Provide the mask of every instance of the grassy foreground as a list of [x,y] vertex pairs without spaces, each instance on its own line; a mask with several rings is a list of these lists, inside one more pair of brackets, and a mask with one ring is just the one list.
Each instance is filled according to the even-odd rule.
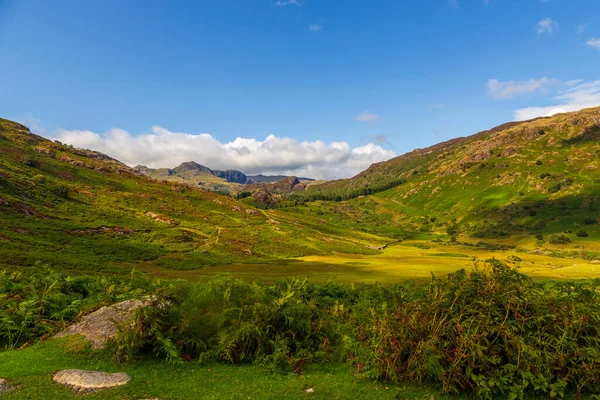
[[[19,386],[17,390],[2,397],[8,399],[77,399],[82,397],[52,382],[51,377],[54,372],[69,368],[100,370],[110,372],[127,372],[133,379],[127,386],[84,396],[87,399],[136,399],[157,397],[162,400],[191,399],[320,399],[347,399],[351,398],[370,399],[451,399],[433,387],[421,388],[415,386],[395,385],[375,382],[353,376],[348,366],[341,364],[313,365],[300,375],[296,374],[271,373],[261,366],[217,364],[203,365],[193,362],[174,367],[163,361],[145,360],[129,364],[117,364],[108,352],[96,353],[86,350],[82,342],[71,339],[55,339],[21,350],[0,353],[0,376]],[[314,393],[305,393],[307,388],[314,388]]]
[[[98,398],[134,398],[153,396],[164,398],[298,398],[309,394],[302,391],[311,387],[315,398],[418,398],[423,395],[441,399],[439,393],[488,399],[567,398],[600,395],[600,280],[556,281],[536,282],[517,271],[523,260],[514,256],[503,262],[493,258],[476,264],[472,271],[461,270],[442,278],[432,278],[429,284],[367,285],[314,284],[304,280],[280,280],[274,283],[248,282],[224,275],[199,282],[150,280],[134,272],[129,278],[75,275],[40,266],[21,272],[0,273],[0,346],[0,376],[21,387],[12,398],[67,398],[72,394],[51,384],[51,373],[67,367],[130,372],[135,382],[110,394],[97,394]],[[47,340],[61,328],[102,305],[123,299],[151,295],[150,306],[139,310],[131,322],[121,325],[108,350],[94,354],[79,342]]]

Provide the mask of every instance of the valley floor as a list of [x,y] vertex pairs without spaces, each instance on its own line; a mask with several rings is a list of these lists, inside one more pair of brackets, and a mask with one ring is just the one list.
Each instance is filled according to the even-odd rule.
[[231,273],[236,277],[250,280],[259,278],[268,281],[280,278],[299,277],[308,277],[313,282],[335,281],[341,283],[394,283],[407,281],[428,282],[432,274],[442,276],[463,268],[470,269],[474,268],[474,256],[481,261],[491,258],[496,258],[503,261],[515,256],[521,258],[520,271],[537,280],[552,279],[567,279],[600,278],[600,262],[584,258],[585,254],[574,248],[567,248],[561,253],[557,249],[555,254],[563,257],[538,254],[532,249],[491,250],[487,248],[474,246],[476,242],[459,244],[442,243],[422,240],[411,240],[389,246],[379,254],[367,255],[334,253],[330,255],[302,257],[294,260],[263,264],[235,264],[191,270],[178,270],[142,264],[135,267],[155,277],[171,279],[178,278],[196,281],[203,277],[224,273]]

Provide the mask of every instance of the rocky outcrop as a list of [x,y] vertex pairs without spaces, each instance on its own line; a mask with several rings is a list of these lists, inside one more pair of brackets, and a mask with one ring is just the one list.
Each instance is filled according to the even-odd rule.
[[55,336],[58,337],[63,337],[71,335],[83,335],[91,344],[92,349],[100,349],[104,348],[109,340],[115,337],[117,333],[117,325],[129,322],[136,311],[140,308],[149,305],[150,299],[142,300],[128,300],[107,307],[103,307],[92,313],[86,316],[79,322],[70,326]]
[[217,170],[212,172],[214,175],[224,179],[229,182],[242,184],[246,184],[248,180],[246,175],[239,171],[235,170],[219,171]]
[[117,373],[109,373],[98,371],[94,371],[71,369],[66,369],[58,372],[54,374],[53,379],[56,383],[70,387],[74,391],[80,394],[86,394],[95,392],[99,390],[107,389],[122,386],[128,383],[132,379],[129,375],[123,372]]

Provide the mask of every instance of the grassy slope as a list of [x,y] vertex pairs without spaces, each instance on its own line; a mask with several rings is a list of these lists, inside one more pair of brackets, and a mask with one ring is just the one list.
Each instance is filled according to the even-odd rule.
[[[345,202],[346,213],[355,219],[368,221],[369,228],[377,223],[383,227],[378,232],[387,234],[396,229],[400,230],[444,233],[447,227],[456,224],[461,232],[466,235],[484,238],[529,237],[536,233],[547,235],[567,231],[575,242],[588,243],[600,240],[599,224],[581,226],[586,216],[597,220],[600,216],[600,179],[598,173],[600,166],[600,107],[522,123],[509,124],[465,138],[457,139],[422,150],[417,150],[384,163],[377,164],[353,178],[310,187],[309,192],[338,193],[362,188],[368,185],[375,186],[399,178],[407,179],[406,183],[381,193]],[[584,228],[590,236],[580,240],[573,233]]]
[[[97,353],[86,350],[82,343],[68,339],[61,339],[41,343],[23,350],[0,353],[0,376],[9,380],[12,384],[21,386],[17,390],[2,397],[8,399],[76,399],[82,397],[53,383],[51,377],[54,372],[68,368],[101,370],[108,372],[126,372],[132,376],[132,381],[124,387],[108,390],[85,396],[86,399],[128,399],[157,397],[164,400],[189,399],[289,399],[307,398],[316,399],[346,399],[350,398],[373,399],[429,399],[434,396],[438,399],[451,398],[440,394],[434,387],[422,388],[407,386],[387,385],[354,377],[345,365],[312,365],[303,375],[271,373],[259,366],[246,365],[238,366],[222,364],[202,365],[195,362],[189,362],[177,367],[171,367],[163,361],[148,360],[131,364],[118,364],[113,361],[108,351]],[[313,388],[314,392],[309,394],[303,391],[308,388]]]
[[[308,216],[302,221],[282,219],[274,220],[262,212],[226,196],[210,193],[171,183],[157,182],[141,176],[126,166],[99,153],[79,150],[49,141],[32,134],[24,126],[5,120],[0,121],[0,266],[25,266],[40,261],[67,268],[109,271],[123,271],[139,264],[185,269],[238,262],[263,263],[312,254],[326,254],[334,250],[346,253],[375,253],[367,247],[372,243],[383,243],[389,239],[347,231],[335,236],[309,228],[318,225],[317,218]],[[66,187],[69,193],[66,198],[60,196]]]

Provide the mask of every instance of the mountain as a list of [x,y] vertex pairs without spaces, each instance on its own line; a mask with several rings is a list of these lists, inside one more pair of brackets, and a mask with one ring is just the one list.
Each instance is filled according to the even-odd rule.
[[[234,192],[242,190],[242,188],[229,184],[250,185],[254,184],[273,183],[284,180],[289,176],[281,175],[269,176],[261,175],[247,176],[242,172],[235,170],[228,170],[224,171],[211,169],[192,161],[183,163],[177,167],[170,169],[161,168],[159,169],[154,169],[143,166],[136,166],[135,168],[138,172],[156,179],[161,179],[197,185],[207,190],[215,189],[230,192]],[[303,181],[314,181],[313,179],[307,178],[298,178]]]
[[[595,235],[600,203],[600,107],[521,122],[513,122],[467,137],[454,139],[425,149],[419,149],[385,162],[375,164],[365,171],[352,178],[310,186],[301,198],[311,200],[336,200],[351,199],[348,204],[356,215],[369,215],[371,222],[391,225],[414,231],[435,232],[457,231],[467,235],[485,238],[499,238],[517,235],[532,237],[536,234],[570,234],[572,238],[580,229]],[[361,196],[372,194],[368,201]]]
[[[149,171],[143,167],[132,168],[102,153],[74,148],[33,134],[23,125],[0,118],[0,237],[0,268],[25,267],[39,262],[73,270],[86,270],[122,273],[134,267],[151,268],[193,269],[235,263],[270,263],[310,254],[328,254],[335,251],[363,254],[374,253],[373,246],[381,245],[390,239],[383,237],[376,237],[345,227],[328,226],[325,231],[319,217],[314,215],[288,216],[278,212],[265,212],[227,196],[171,181],[155,180],[143,174]],[[174,169],[153,170],[159,176],[208,176],[209,169],[194,163],[185,163]]]
[[[247,183],[250,184],[273,183],[284,180],[290,176],[280,175],[267,176],[260,174],[258,175],[252,175],[248,176],[248,180]],[[297,177],[301,181],[314,181],[314,179],[303,177]]]

